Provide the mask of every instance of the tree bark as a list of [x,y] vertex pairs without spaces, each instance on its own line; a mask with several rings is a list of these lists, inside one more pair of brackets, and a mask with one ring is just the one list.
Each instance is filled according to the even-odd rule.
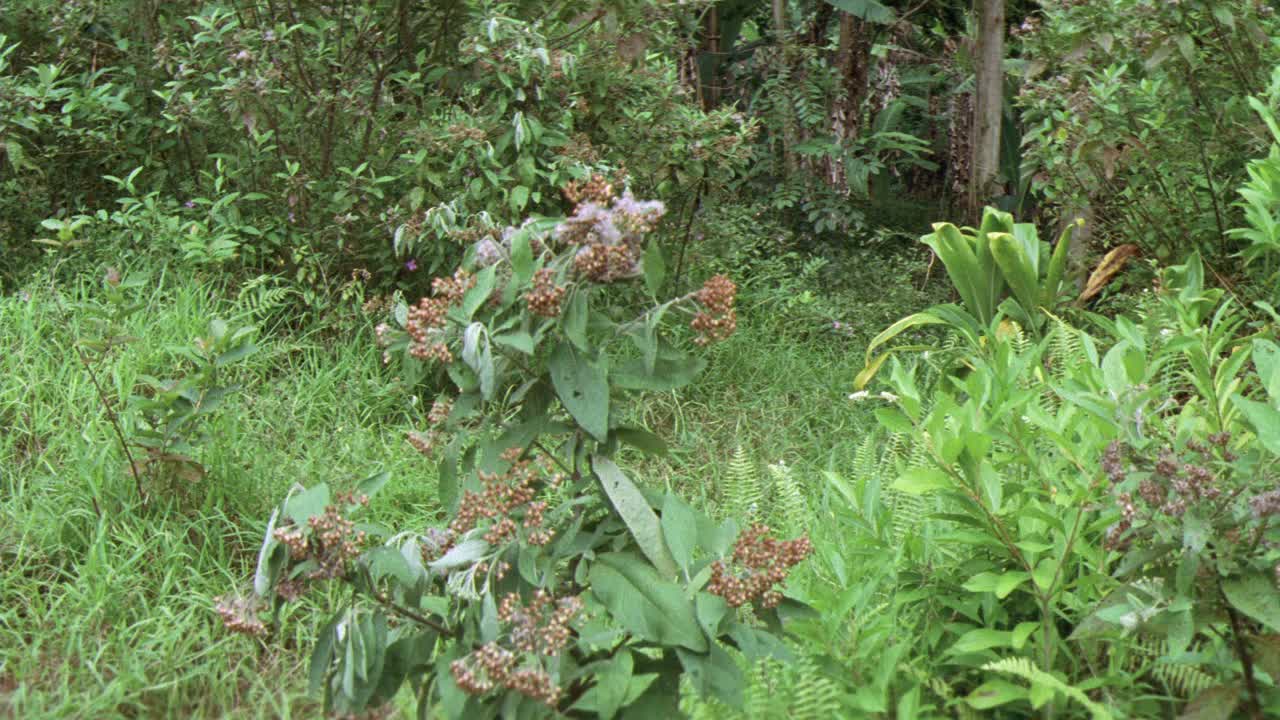
[[975,94],[971,170],[968,203],[970,212],[976,217],[982,206],[992,195],[992,183],[999,169],[1001,126],[1003,103],[1003,76],[1002,67],[1004,51],[1005,19],[1005,0],[974,0],[978,21],[975,55],[976,90]]
[[786,0],[772,0],[771,6],[772,10],[773,27],[775,38],[781,40],[785,35],[788,29],[787,25],[786,10]]

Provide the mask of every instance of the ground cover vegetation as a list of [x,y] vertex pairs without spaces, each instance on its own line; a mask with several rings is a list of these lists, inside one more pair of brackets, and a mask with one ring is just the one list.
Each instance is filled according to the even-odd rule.
[[1280,717],[1280,125],[1280,22],[1269,2],[744,0],[642,1],[182,0],[8,0],[0,25],[0,717],[15,717],[1250,718]]

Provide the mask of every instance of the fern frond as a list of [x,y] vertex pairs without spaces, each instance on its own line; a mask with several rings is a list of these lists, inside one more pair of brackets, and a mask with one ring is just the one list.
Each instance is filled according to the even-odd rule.
[[1015,675],[1038,685],[1051,688],[1056,692],[1076,701],[1086,708],[1095,720],[1112,720],[1113,716],[1107,708],[1091,700],[1084,692],[1035,666],[1030,659],[1021,657],[1012,657],[988,663],[983,666],[984,670]]
[[770,522],[777,527],[786,530],[789,535],[805,527],[808,516],[808,505],[800,486],[795,479],[792,470],[784,462],[768,465],[771,481],[770,504],[771,513]]
[[754,459],[746,447],[739,444],[728,464],[722,493],[723,505],[729,517],[733,517],[743,526],[759,518],[763,497],[761,477]]

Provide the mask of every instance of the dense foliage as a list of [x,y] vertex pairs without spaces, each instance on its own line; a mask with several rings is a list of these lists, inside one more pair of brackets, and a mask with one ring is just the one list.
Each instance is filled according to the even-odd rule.
[[1269,3],[1135,0],[908,2],[866,0],[514,1],[11,0],[0,15],[0,644],[0,714],[19,716],[348,717],[1279,718],[1280,709],[1280,21]]

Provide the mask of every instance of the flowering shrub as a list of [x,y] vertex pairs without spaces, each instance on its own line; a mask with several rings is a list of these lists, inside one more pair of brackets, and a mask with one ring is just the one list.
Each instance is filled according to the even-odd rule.
[[[350,519],[386,479],[375,475],[351,494],[334,496],[325,483],[290,494],[269,523],[251,596],[227,598],[218,606],[228,629],[260,637],[271,634],[263,613],[295,599],[319,582],[336,580],[352,587],[351,597],[322,632],[312,658],[312,681],[334,713],[360,713],[385,703],[408,680],[424,709],[453,718],[554,713],[611,717],[626,707],[647,718],[675,712],[681,675],[728,704],[740,704],[744,680],[729,647],[751,658],[789,656],[776,632],[805,607],[781,592],[789,570],[812,552],[807,539],[777,541],[760,525],[739,536],[733,520],[717,525],[671,494],[653,494],[634,483],[611,459],[623,443],[651,453],[665,451],[660,438],[620,421],[625,390],[676,388],[691,381],[703,366],[666,333],[666,319],[684,314],[699,346],[726,338],[734,330],[734,283],[714,276],[701,289],[662,303],[655,300],[665,275],[663,256],[646,238],[664,211],[662,203],[641,202],[598,177],[569,189],[577,208],[565,220],[535,220],[474,243],[465,267],[434,281],[432,295],[395,310],[395,321],[377,328],[385,361],[448,379],[455,393],[432,404],[426,428],[407,437],[414,449],[439,461],[439,496],[451,519],[440,527],[399,531],[362,525]],[[617,319],[618,306],[596,307],[611,287],[642,278],[649,298],[630,321]]]

